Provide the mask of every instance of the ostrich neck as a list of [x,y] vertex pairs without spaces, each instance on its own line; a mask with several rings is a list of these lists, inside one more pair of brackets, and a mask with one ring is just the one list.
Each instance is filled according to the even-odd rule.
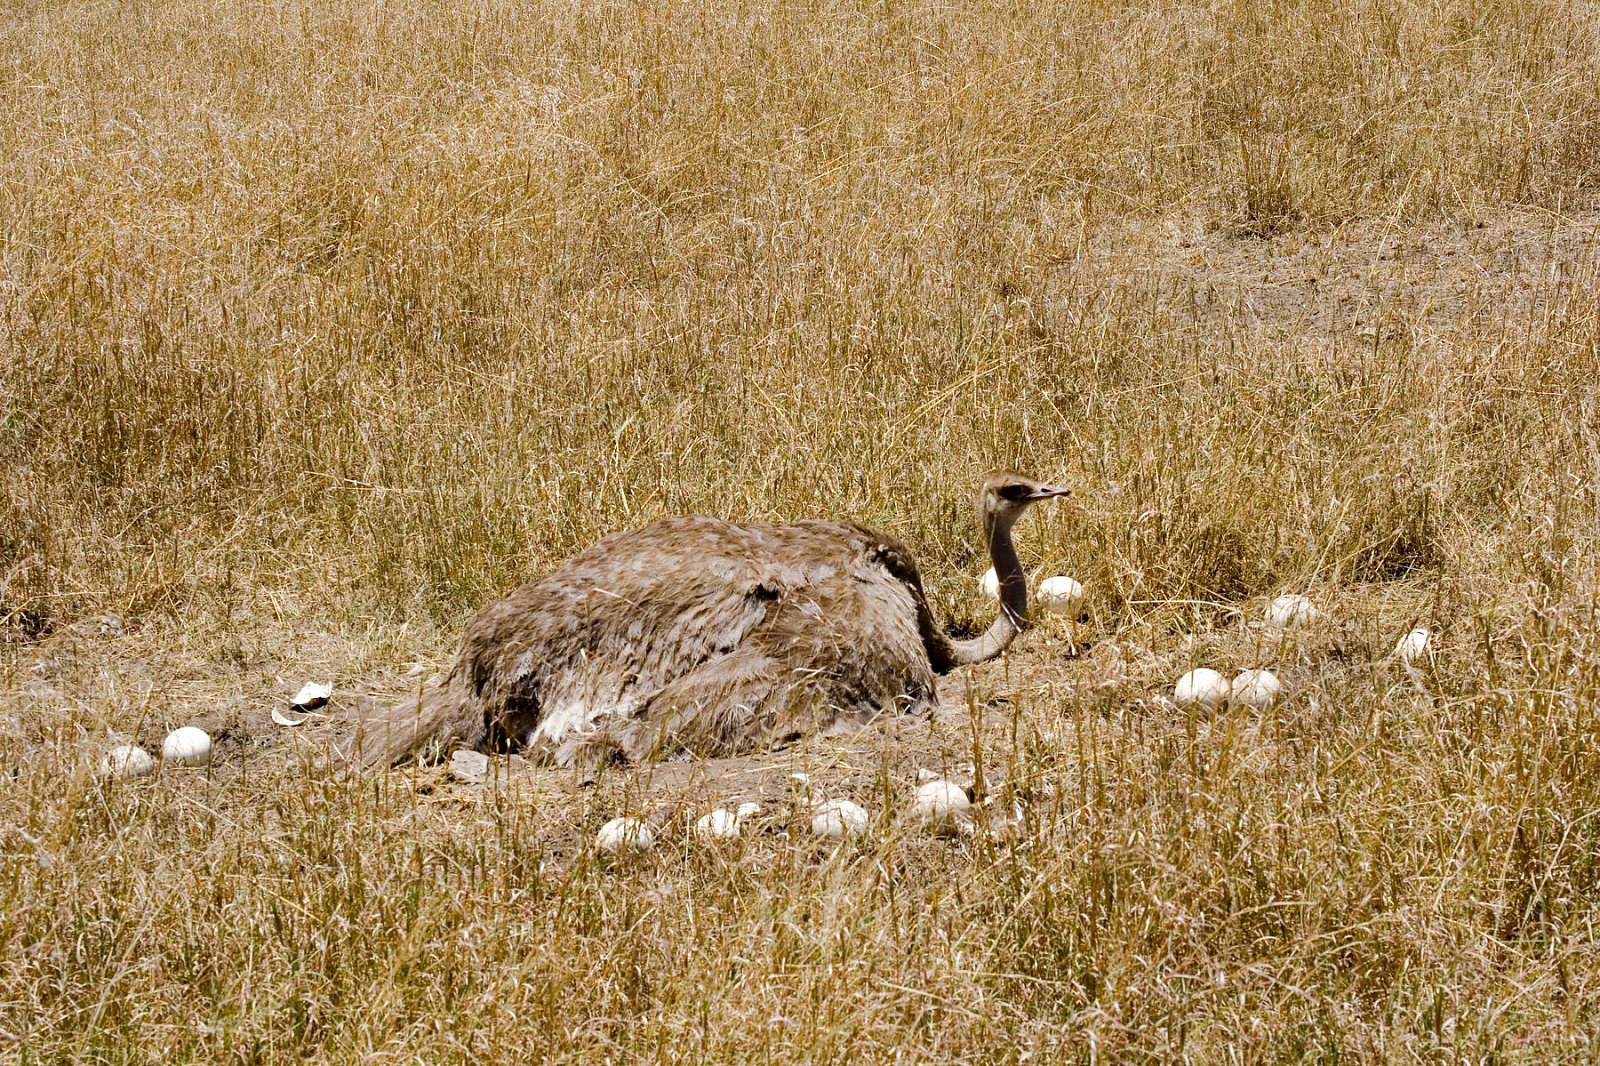
[[924,599],[918,597],[919,627],[922,631],[935,671],[942,674],[957,666],[983,662],[998,656],[1024,628],[1027,611],[1026,577],[1011,539],[1011,522],[985,513],[984,528],[992,563],[1000,585],[1000,608],[998,616],[986,631],[974,639],[952,641],[938,628]]

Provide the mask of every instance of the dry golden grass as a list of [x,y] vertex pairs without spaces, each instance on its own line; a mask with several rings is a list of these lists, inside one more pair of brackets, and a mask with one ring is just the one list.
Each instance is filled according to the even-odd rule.
[[[1113,4],[379,2],[23,2],[0,9],[0,932],[0,1049],[18,1061],[1494,1061],[1591,1060],[1600,1030],[1600,724],[1600,244],[1600,15],[1579,2]],[[712,854],[673,838],[641,869],[604,870],[584,846],[601,820],[643,799],[626,779],[577,797],[535,776],[480,792],[420,772],[361,787],[329,782],[264,717],[289,683],[331,674],[345,691],[404,689],[406,663],[448,655],[451,630],[473,607],[609,531],[681,511],[760,519],[844,514],[892,528],[917,547],[942,609],[964,624],[982,616],[969,492],[998,464],[1079,485],[1073,505],[1028,519],[1026,554],[1091,588],[1093,652],[1071,661],[1049,631],[946,692],[985,723],[924,726],[905,751],[852,748],[824,780],[891,809],[921,761],[980,755],[1029,807],[1021,833],[952,843],[921,838],[889,817],[869,843],[834,853],[776,834]],[[1275,713],[1176,718],[1148,699],[1195,662],[1279,667],[1291,693]],[[94,779],[107,728],[150,742],[190,719],[218,730],[218,768],[123,786]],[[1310,591],[1333,615],[1328,626],[1281,646],[1247,623],[1282,589]],[[1441,629],[1439,662],[1419,679],[1382,660],[1397,635],[1419,622]]]

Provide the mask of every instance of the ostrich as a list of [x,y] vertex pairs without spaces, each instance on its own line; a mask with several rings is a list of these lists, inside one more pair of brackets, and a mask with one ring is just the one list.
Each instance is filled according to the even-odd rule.
[[458,745],[487,751],[521,749],[561,765],[643,760],[683,752],[724,755],[860,726],[885,710],[927,710],[936,704],[934,676],[997,657],[1027,624],[1026,578],[1011,540],[1011,528],[1030,505],[1070,491],[1011,473],[993,473],[984,482],[976,499],[985,537],[1000,584],[1000,613],[986,632],[971,640],[952,640],[936,625],[909,549],[893,536],[853,523],[810,520],[787,525],[738,524],[707,517],[675,517],[602,539],[546,576],[482,608],[467,625],[452,665],[414,698],[359,726],[344,751],[351,764],[369,770]]

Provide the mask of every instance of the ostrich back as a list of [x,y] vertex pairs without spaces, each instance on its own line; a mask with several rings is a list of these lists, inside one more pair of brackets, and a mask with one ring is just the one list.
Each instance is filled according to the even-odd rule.
[[370,749],[369,762],[391,761],[429,740],[528,748],[561,764],[612,757],[638,760],[685,750],[725,755],[862,723],[885,710],[922,708],[934,699],[933,665],[924,638],[930,621],[917,572],[904,546],[892,537],[849,523],[809,521],[788,525],[738,524],[702,517],[673,518],[602,539],[548,575],[483,608],[467,626],[457,658],[438,685],[392,719],[412,722],[398,740]]

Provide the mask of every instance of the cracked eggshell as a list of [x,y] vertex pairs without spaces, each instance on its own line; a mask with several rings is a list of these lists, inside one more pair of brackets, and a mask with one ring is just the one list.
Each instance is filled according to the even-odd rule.
[[306,682],[291,700],[291,706],[297,710],[310,710],[322,706],[331,698],[333,686],[329,683]]

